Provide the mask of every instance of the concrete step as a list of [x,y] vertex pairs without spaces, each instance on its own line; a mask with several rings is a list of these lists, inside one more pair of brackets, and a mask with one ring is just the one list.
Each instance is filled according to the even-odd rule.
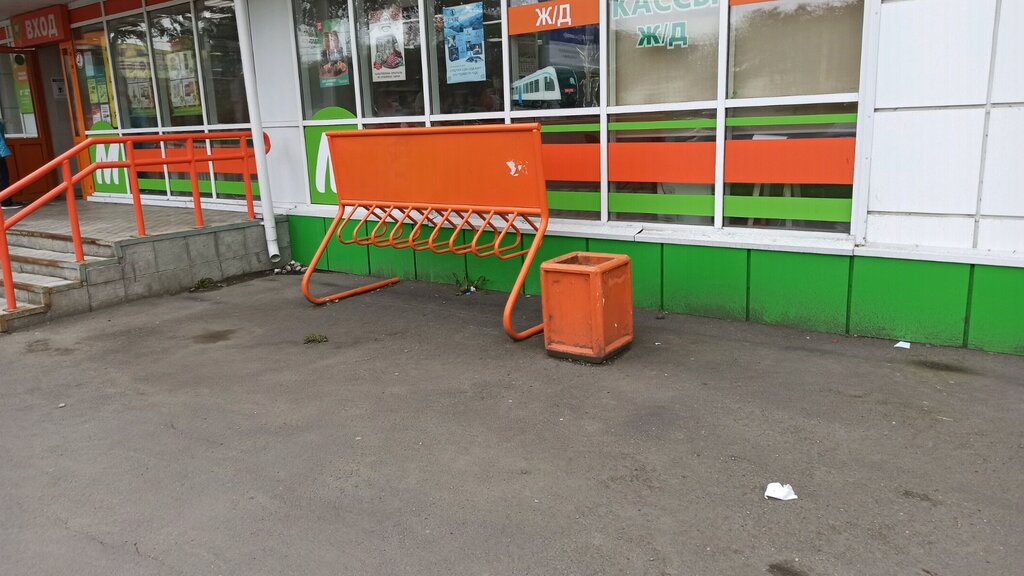
[[90,267],[114,264],[118,263],[115,258],[103,258],[95,256],[86,256],[85,262],[77,263],[72,253],[59,252],[18,246],[12,246],[10,249],[12,268],[15,272],[22,272],[40,275],[58,277],[71,280],[82,281],[86,280],[86,269]]
[[25,326],[40,320],[44,318],[49,309],[47,305],[29,303],[19,300],[15,309],[10,311],[4,310],[5,304],[0,303],[0,332],[7,332],[15,328]]
[[[70,234],[57,234],[46,232],[23,230],[15,229],[8,231],[8,245],[32,249],[61,253],[74,254],[73,240]],[[113,243],[97,239],[83,238],[83,250],[85,255],[101,258],[115,258]]]
[[[13,272],[13,283],[17,300],[31,304],[50,306],[53,294],[73,290],[82,286],[82,282],[59,277],[22,272]],[[0,276],[0,287],[4,286],[3,278]]]

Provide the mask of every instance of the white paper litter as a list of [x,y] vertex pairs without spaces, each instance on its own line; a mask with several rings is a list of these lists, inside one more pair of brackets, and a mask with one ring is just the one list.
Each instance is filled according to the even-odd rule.
[[777,482],[773,482],[767,485],[764,495],[765,499],[771,498],[785,501],[790,500],[794,500],[798,498],[791,485],[787,484],[784,485]]
[[911,345],[909,342],[903,341],[901,341],[894,345],[894,348],[910,349]]

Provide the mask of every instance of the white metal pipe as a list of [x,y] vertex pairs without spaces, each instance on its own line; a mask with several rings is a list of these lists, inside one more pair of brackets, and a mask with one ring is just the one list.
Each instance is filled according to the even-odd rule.
[[260,191],[260,202],[270,262],[277,263],[281,258],[278,243],[276,222],[271,191],[271,187],[266,157],[266,149],[263,137],[263,127],[259,101],[251,34],[248,6],[248,0],[234,0],[234,4],[245,87],[246,91],[258,180]]

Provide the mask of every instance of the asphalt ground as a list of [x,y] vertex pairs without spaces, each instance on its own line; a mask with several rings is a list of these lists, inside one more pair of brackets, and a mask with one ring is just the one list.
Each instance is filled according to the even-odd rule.
[[[316,308],[300,297],[298,276],[259,278],[212,291],[149,299],[0,336],[0,575],[139,575],[557,575],[1003,575],[1024,573],[1024,358],[914,344],[910,350],[894,349],[892,341],[837,336],[752,324],[637,311],[633,348],[605,366],[586,365],[547,357],[540,337],[512,343],[499,327],[505,295],[483,292],[460,297],[451,286],[409,282],[339,303]],[[762,498],[772,480],[792,484],[800,499],[786,502]],[[363,278],[320,274],[319,285],[354,286]],[[539,300],[524,299],[520,325],[539,317]],[[325,343],[303,344],[314,333],[328,337]]]

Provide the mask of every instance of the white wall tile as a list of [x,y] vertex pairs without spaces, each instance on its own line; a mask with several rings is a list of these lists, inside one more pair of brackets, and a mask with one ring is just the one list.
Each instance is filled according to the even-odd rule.
[[273,199],[277,202],[288,202],[305,203],[309,202],[305,171],[307,165],[305,155],[305,148],[302,129],[298,127],[287,127],[283,128],[264,128],[271,141],[271,149],[267,156],[268,170],[270,175]]
[[878,214],[868,214],[866,241],[868,246],[875,244],[891,244],[913,246],[970,249],[973,243],[974,221],[972,217],[951,217]]
[[1024,0],[1004,0],[1001,5],[993,88],[993,102],[1001,103],[1012,102],[1024,102]]
[[1024,220],[1014,220],[987,218],[982,218],[979,224],[978,243],[978,248],[982,250],[988,250],[1004,252],[1015,252],[1024,256]]
[[882,4],[877,85],[877,108],[985,104],[987,95],[996,0],[905,0]]
[[871,168],[869,178],[869,211],[912,212],[943,214],[974,214],[976,210],[984,123],[984,109],[952,109],[878,112],[875,117]]
[[1010,108],[993,108],[991,112],[982,197],[982,215],[1001,215],[1024,216],[1024,136],[1024,106]]
[[292,2],[278,0],[250,0],[250,21],[254,38],[253,49],[261,111],[264,122],[283,122],[300,120],[300,104],[298,100],[298,77],[293,54],[294,32],[289,25]]

